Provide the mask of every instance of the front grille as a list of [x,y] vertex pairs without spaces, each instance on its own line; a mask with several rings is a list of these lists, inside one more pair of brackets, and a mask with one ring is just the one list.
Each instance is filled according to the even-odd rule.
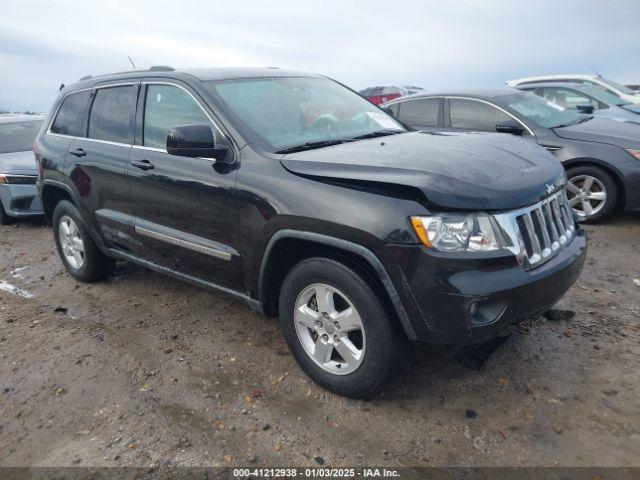
[[532,268],[537,267],[552,258],[569,243],[575,234],[575,222],[572,210],[568,203],[565,191],[563,190],[526,209],[519,210],[516,215],[516,219],[525,250],[527,267]]

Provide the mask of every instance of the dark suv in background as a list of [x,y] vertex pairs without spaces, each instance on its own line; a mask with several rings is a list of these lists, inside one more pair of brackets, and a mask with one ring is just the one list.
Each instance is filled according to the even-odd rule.
[[412,132],[356,93],[325,77],[273,69],[212,69],[177,71],[169,67],[89,78],[63,89],[34,147],[42,172],[39,184],[46,214],[52,223],[58,253],[71,275],[81,281],[98,281],[110,273],[120,258],[235,297],[267,315],[279,315],[287,343],[297,361],[311,378],[332,391],[351,397],[370,397],[406,365],[408,340],[462,345],[487,340],[509,325],[550,308],[571,286],[581,271],[586,253],[585,234],[576,226],[565,196],[565,173],[556,158],[532,143],[510,136],[461,133],[449,136]]

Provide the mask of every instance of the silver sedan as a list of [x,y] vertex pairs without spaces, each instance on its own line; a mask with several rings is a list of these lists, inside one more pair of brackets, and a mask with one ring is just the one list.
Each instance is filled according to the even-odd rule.
[[33,142],[46,116],[41,115],[30,115],[4,114],[0,117],[0,224],[8,223],[12,218],[17,218],[44,214],[36,185],[38,174],[38,169],[32,149]]

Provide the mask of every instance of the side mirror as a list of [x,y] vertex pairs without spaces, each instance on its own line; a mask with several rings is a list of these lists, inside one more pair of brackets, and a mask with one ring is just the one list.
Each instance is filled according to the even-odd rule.
[[502,133],[507,133],[520,136],[524,133],[524,128],[520,124],[513,120],[507,120],[496,124],[495,128],[497,132]]
[[575,106],[578,112],[578,113],[585,114],[592,114],[594,110],[594,106],[590,104],[579,104]]
[[223,163],[228,163],[229,149],[225,147],[216,147],[212,130],[210,126],[206,124],[190,124],[186,125],[181,125],[171,128],[167,137],[166,146],[167,152],[171,155],[187,157],[197,157],[214,159]]

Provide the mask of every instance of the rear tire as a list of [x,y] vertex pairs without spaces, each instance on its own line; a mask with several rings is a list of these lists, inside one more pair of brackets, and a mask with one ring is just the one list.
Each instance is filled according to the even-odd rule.
[[567,193],[570,205],[573,209],[579,222],[588,223],[595,223],[609,218],[614,212],[618,203],[618,189],[616,183],[610,174],[596,166],[585,165],[571,168],[567,171],[568,182],[567,187]]
[[370,285],[351,269],[336,261],[325,258],[312,258],[300,262],[289,272],[282,285],[279,302],[280,318],[285,339],[294,357],[306,374],[319,385],[337,394],[352,398],[370,398],[381,390],[387,382],[400,373],[408,363],[410,352],[407,339],[387,311]]
[[100,281],[113,272],[116,262],[102,253],[91,236],[77,208],[70,201],[62,200],[56,206],[53,213],[53,227],[56,246],[59,255],[68,272],[77,280],[90,283]]

